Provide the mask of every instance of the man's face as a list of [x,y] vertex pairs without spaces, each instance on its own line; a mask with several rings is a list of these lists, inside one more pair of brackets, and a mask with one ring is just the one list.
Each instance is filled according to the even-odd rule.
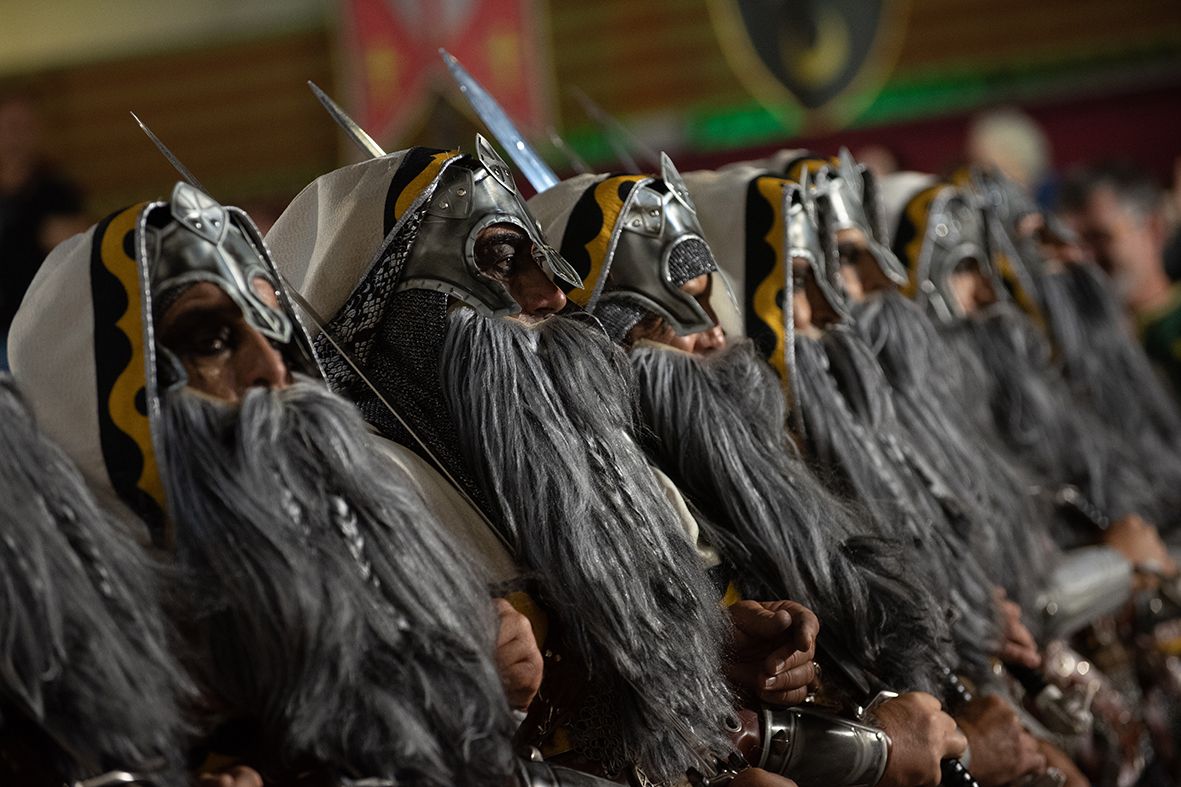
[[839,321],[839,316],[819,287],[812,269],[807,260],[801,257],[796,257],[792,259],[793,273],[793,288],[792,317],[795,330],[818,339],[821,330]]
[[521,308],[520,318],[538,319],[561,311],[567,304],[565,293],[549,278],[538,264],[534,255],[535,244],[521,228],[511,224],[504,223],[490,225],[478,234],[474,248],[476,263],[482,274],[502,284]]
[[956,303],[964,315],[970,315],[995,302],[998,297],[991,282],[983,273],[975,259],[967,259],[959,263],[949,277],[949,285]]
[[1101,186],[1093,190],[1083,210],[1070,217],[1075,228],[1099,265],[1118,282],[1134,285],[1142,276],[1146,268],[1160,264],[1162,240],[1151,219],[1143,216],[1122,203],[1111,188]]
[[703,274],[688,281],[681,287],[681,291],[694,298],[713,321],[713,326],[707,330],[682,336],[677,334],[666,321],[655,315],[649,315],[636,324],[628,334],[627,342],[630,346],[641,340],[648,340],[667,345],[686,352],[704,355],[723,349],[725,345],[725,334],[717,321],[717,317],[709,301],[712,287],[712,277],[708,274]]
[[871,252],[868,240],[862,230],[855,228],[850,228],[837,231],[838,256],[840,266],[839,270],[846,293],[854,301],[862,301],[869,293],[885,290],[894,286],[883,272],[877,260]]
[[[187,373],[189,387],[209,396],[234,404],[239,403],[251,387],[282,388],[291,383],[291,375],[280,351],[245,319],[240,308],[222,288],[210,282],[201,281],[187,288],[162,316],[158,324],[159,342],[179,358]],[[275,286],[264,278],[255,278],[252,283],[259,297],[270,307],[280,309]]]

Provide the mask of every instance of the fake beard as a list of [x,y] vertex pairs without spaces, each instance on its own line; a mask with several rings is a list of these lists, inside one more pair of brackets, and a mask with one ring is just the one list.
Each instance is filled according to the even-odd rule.
[[562,625],[567,642],[583,661],[591,679],[586,695],[602,697],[612,715],[574,729],[577,747],[612,771],[634,761],[655,781],[666,781],[693,765],[706,749],[721,750],[720,725],[731,699],[720,674],[720,655],[725,627],[718,596],[669,501],[635,442],[626,357],[602,332],[563,317],[551,317],[532,327],[515,320],[482,318],[465,308],[452,312],[443,358],[445,396],[472,472],[516,545],[517,558],[535,574],[542,602]]
[[871,370],[876,379],[879,370],[888,379],[898,426],[964,505],[968,507],[974,528],[969,540],[993,580],[1026,609],[1034,610],[1041,577],[1045,575],[1052,540],[1045,525],[1053,513],[1033,499],[1029,485],[1011,468],[1012,461],[994,448],[964,411],[964,405],[956,399],[955,390],[976,390],[962,384],[963,371],[952,348],[947,347],[919,306],[895,291],[874,294],[854,305],[855,327],[860,341],[845,334],[830,335],[829,352],[855,356],[868,349],[879,362],[878,369]]
[[[0,377],[0,487],[0,536],[0,715],[9,745],[20,746],[16,730],[37,728],[37,744],[52,755],[12,748],[1,759],[0,768],[18,783],[69,783],[115,769],[151,773],[162,783],[181,784],[187,729],[178,706],[191,698],[191,685],[171,654],[169,636],[159,606],[158,573],[145,554],[110,517],[101,511],[72,462],[33,425],[32,417],[8,380]],[[14,774],[8,768],[32,758],[33,773]]]
[[232,715],[258,722],[267,754],[280,769],[309,756],[355,777],[412,776],[415,784],[501,784],[511,769],[511,717],[490,656],[494,644],[490,599],[476,579],[479,573],[454,553],[407,482],[371,450],[365,425],[352,406],[317,383],[301,381],[283,390],[252,389],[236,408],[185,390],[170,393],[165,402],[165,482],[176,521],[178,562],[192,574],[194,614],[206,627],[204,678]]
[[1111,429],[1086,403],[1073,395],[1052,362],[1048,341],[1014,303],[1000,302],[947,328],[946,335],[964,357],[975,357],[984,375],[977,381],[988,390],[992,425],[1004,443],[1040,476],[1055,484],[1074,484],[1094,503],[1111,517],[1151,510],[1152,492],[1136,470],[1138,461]]
[[950,636],[928,591],[902,568],[903,544],[889,539],[856,535],[867,527],[856,522],[854,513],[815,480],[784,433],[785,404],[775,375],[746,340],[706,358],[661,347],[637,347],[630,352],[647,449],[717,532],[715,540],[748,598],[793,598],[814,609],[825,623],[825,639],[839,646],[839,657],[854,661],[846,667],[866,672],[900,690],[935,690],[942,682],[941,668],[954,664]]
[[1109,420],[1139,458],[1138,466],[1161,497],[1158,512],[1161,522],[1175,520],[1181,507],[1181,417],[1176,400],[1168,393],[1128,330],[1123,313],[1111,292],[1112,284],[1098,268],[1089,264],[1073,264],[1058,272],[1049,273],[1040,280],[1048,325],[1070,382],[1104,419]]
[[[830,370],[830,360],[819,340],[796,333],[797,378],[808,444],[812,446],[819,476],[839,479],[840,489],[868,509],[882,534],[914,544],[910,556],[919,581],[931,588],[936,598],[948,599],[953,636],[960,662],[957,668],[969,674],[984,675],[1000,640],[991,585],[970,550],[965,548],[962,524],[946,512],[926,481],[916,474],[898,439],[878,422],[867,424],[854,415]],[[881,411],[891,407],[889,400],[874,399],[874,408]]]

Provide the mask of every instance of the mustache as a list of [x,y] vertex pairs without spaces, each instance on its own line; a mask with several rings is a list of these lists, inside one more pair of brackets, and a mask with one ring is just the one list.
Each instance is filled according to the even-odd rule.
[[204,600],[192,612],[219,635],[206,641],[200,666],[207,685],[233,713],[258,721],[277,758],[313,756],[353,774],[384,776],[410,772],[429,784],[490,783],[511,772],[511,718],[491,659],[494,631],[489,597],[477,570],[452,549],[408,481],[373,452],[364,423],[353,407],[316,382],[303,379],[281,390],[252,389],[236,408],[184,390],[172,392],[164,401],[164,478],[177,530],[177,556]]
[[[1051,512],[1035,503],[1025,482],[1011,468],[1011,458],[1003,456],[971,419],[963,416],[964,402],[953,393],[958,389],[977,394],[978,389],[961,385],[964,372],[953,349],[949,348],[919,306],[897,292],[877,293],[854,307],[857,335],[874,354],[893,394],[898,426],[933,468],[939,468],[941,481],[949,486],[957,499],[970,509],[971,528],[967,535],[969,549],[981,556],[991,578],[1006,589],[1009,597],[1032,609],[1041,577],[1045,575],[1052,540],[1045,526]],[[987,402],[978,402],[975,407],[987,407]]]
[[696,763],[706,749],[721,750],[719,723],[732,701],[720,675],[720,656],[725,628],[718,597],[669,500],[635,441],[627,358],[601,331],[558,315],[530,327],[513,320],[487,319],[463,308],[451,313],[443,358],[444,390],[469,468],[497,518],[515,540],[517,556],[531,573],[543,601],[561,623],[566,640],[591,673],[591,693],[608,706],[601,718],[576,725],[576,744],[587,751],[601,752],[610,770],[635,761],[655,780],[670,778]]
[[735,569],[745,597],[794,598],[814,609],[826,623],[827,637],[855,662],[847,666],[867,672],[893,686],[930,691],[941,684],[941,667],[954,663],[949,634],[927,591],[901,568],[902,543],[866,533],[858,512],[826,490],[808,469],[785,432],[785,404],[777,378],[749,341],[738,341],[705,358],[661,347],[636,347],[630,354],[647,450],[710,524],[711,540]]
[[6,720],[19,726],[21,715],[44,735],[47,750],[61,750],[49,760],[60,779],[72,783],[114,767],[148,773],[170,783],[181,783],[184,765],[179,756],[191,731],[182,716],[181,706],[192,699],[194,687],[172,654],[171,632],[160,606],[164,574],[115,519],[101,510],[72,461],[35,426],[31,413],[8,378],[0,376],[0,489],[4,502],[0,515],[4,542],[0,547],[0,616],[5,626],[0,642]]
[[[996,622],[988,616],[994,606],[989,581],[971,553],[963,548],[962,524],[947,511],[926,480],[918,475],[907,451],[896,431],[892,403],[882,397],[886,387],[874,365],[861,354],[845,357],[826,351],[832,337],[818,339],[796,334],[796,353],[802,405],[809,444],[815,447],[821,473],[842,478],[841,495],[857,500],[870,512],[881,533],[914,544],[912,557],[922,572],[922,581],[932,588],[936,598],[951,599],[952,631],[961,668],[982,675],[991,659],[991,643],[997,642]],[[861,406],[878,418],[875,422],[858,415],[845,396],[846,388],[866,400]],[[840,359],[843,386],[839,385],[833,357]]]

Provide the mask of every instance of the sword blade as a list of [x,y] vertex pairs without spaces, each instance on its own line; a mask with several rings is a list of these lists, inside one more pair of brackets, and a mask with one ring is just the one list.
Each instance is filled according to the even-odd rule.
[[508,152],[509,156],[538,193],[550,188],[559,182],[559,178],[525,139],[502,107],[471,75],[453,55],[440,47],[439,53],[461,92],[492,134]]
[[[580,88],[572,87],[570,92],[580,104],[588,116],[601,130],[622,164],[634,173],[649,171],[659,172],[661,159],[659,154],[628,129],[624,124],[605,110]],[[641,167],[633,152],[645,160],[645,167]]]
[[341,127],[352,142],[364,153],[373,158],[378,158],[385,155],[383,148],[366,132],[332,99],[317,85],[310,79],[307,84],[317,99],[337,124]]
[[192,173],[133,111],[130,114],[145,134],[153,143],[159,151],[170,163],[186,182],[205,193],[209,195],[209,192]]

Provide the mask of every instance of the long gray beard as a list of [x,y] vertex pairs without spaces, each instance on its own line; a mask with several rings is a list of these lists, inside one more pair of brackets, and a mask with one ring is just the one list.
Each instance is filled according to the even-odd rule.
[[810,473],[785,433],[785,405],[777,378],[745,340],[707,358],[657,347],[637,347],[630,352],[647,449],[717,532],[715,539],[747,597],[793,598],[813,608],[825,623],[824,639],[840,648],[835,651],[852,662],[846,665],[902,690],[933,690],[942,683],[941,668],[954,664],[949,633],[928,590],[902,569],[903,544],[890,539],[860,535],[874,525],[858,523],[851,508],[826,490]]
[[170,635],[160,608],[159,571],[111,517],[101,511],[73,463],[35,427],[31,415],[5,376],[0,381],[0,484],[0,592],[0,718],[7,741],[17,740],[15,729],[36,727],[46,752],[8,751],[0,760],[0,774],[14,762],[34,757],[35,774],[8,775],[20,784],[31,778],[70,783],[115,769],[152,773],[164,784],[182,783],[184,745],[189,732],[179,707],[192,697],[192,686],[172,655]]
[[1006,445],[1043,477],[1057,484],[1072,484],[1079,487],[1089,499],[1112,517],[1152,510],[1152,490],[1135,468],[1140,461],[1087,404],[1074,395],[1051,360],[1051,348],[1045,338],[1013,302],[1001,302],[946,329],[946,334],[964,356],[974,356],[985,374],[979,382],[988,390],[992,425]]
[[252,389],[237,408],[183,390],[170,394],[164,405],[165,439],[164,478],[177,526],[178,562],[193,574],[195,613],[210,633],[203,654],[206,681],[233,716],[253,720],[261,728],[265,754],[280,766],[311,757],[356,777],[411,775],[417,784],[502,784],[511,768],[511,717],[491,659],[493,630],[489,597],[472,569],[446,542],[409,483],[372,451],[364,424],[352,406],[317,383],[301,381],[283,390]]
[[[829,357],[819,341],[799,333],[796,337],[797,376],[807,437],[821,478],[840,478],[840,488],[870,511],[882,534],[913,542],[912,562],[920,581],[930,587],[937,598],[947,599],[960,670],[977,675],[985,673],[999,641],[998,623],[990,613],[995,608],[990,583],[971,551],[964,547],[963,525],[950,516],[925,479],[918,476],[896,437],[879,422],[865,422],[855,415],[831,372]],[[893,405],[879,399],[874,403],[879,415]]]
[[1096,412],[1115,426],[1115,432],[1128,442],[1139,459],[1138,465],[1158,495],[1157,522],[1177,521],[1181,507],[1181,411],[1175,398],[1169,393],[1128,330],[1124,316],[1112,293],[1114,286],[1102,271],[1090,264],[1073,264],[1058,272],[1048,274],[1040,280],[1048,325],[1072,386],[1091,403]]
[[1053,543],[1046,525],[1053,513],[1032,496],[1029,485],[1013,470],[1010,458],[1003,455],[964,413],[964,404],[955,398],[955,390],[963,390],[963,370],[954,351],[947,347],[919,306],[895,291],[872,295],[854,306],[857,333],[879,361],[879,368],[888,380],[898,425],[931,465],[941,471],[941,479],[968,508],[974,530],[970,543],[978,550],[991,578],[1027,609],[1033,609]]
[[555,316],[532,328],[513,320],[487,319],[461,308],[452,314],[444,355],[443,376],[448,406],[456,422],[468,463],[495,512],[516,543],[519,560],[535,574],[542,600],[559,621],[569,642],[592,676],[588,693],[609,699],[616,717],[582,736],[580,746],[613,768],[634,761],[653,779],[666,780],[684,772],[707,749],[720,749],[720,722],[732,702],[720,674],[720,656],[725,628],[718,596],[680,522],[634,439],[626,358],[604,335],[569,319]]

